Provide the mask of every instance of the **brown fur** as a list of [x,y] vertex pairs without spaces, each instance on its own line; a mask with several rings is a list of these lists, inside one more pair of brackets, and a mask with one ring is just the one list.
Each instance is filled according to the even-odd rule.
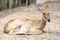
[[[43,16],[41,20],[38,20],[38,19],[29,19],[29,18],[26,18],[26,19],[13,19],[9,21],[5,26],[4,28],[4,33],[8,33],[8,34],[25,34],[25,33],[21,33],[21,32],[15,32],[16,29],[20,27],[21,28],[21,26],[23,25],[25,29],[26,28],[27,29],[27,32],[28,34],[39,34],[42,33],[47,21],[49,21],[50,22],[50,13],[49,12],[48,6],[46,6],[42,11],[43,14],[42,16]],[[14,26],[10,26],[8,27],[9,22],[12,25],[13,24]],[[14,22],[18,22],[14,24]],[[13,22],[11,23],[11,22]],[[16,25],[15,25],[16,24]]]

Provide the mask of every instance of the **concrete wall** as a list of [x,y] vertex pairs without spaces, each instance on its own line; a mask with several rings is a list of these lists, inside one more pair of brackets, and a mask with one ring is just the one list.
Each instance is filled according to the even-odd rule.
[[60,1],[60,0],[47,0],[50,1]]
[[36,3],[36,0],[30,0],[30,3]]
[[48,1],[60,1],[60,0],[36,0],[36,4],[42,4]]
[[41,4],[47,2],[49,0],[36,0],[37,5],[38,4]]

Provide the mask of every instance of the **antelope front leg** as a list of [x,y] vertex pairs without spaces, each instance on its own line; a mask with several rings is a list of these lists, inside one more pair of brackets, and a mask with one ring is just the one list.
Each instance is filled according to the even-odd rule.
[[33,29],[30,31],[31,32],[27,34],[39,34],[43,33],[43,31],[38,29]]

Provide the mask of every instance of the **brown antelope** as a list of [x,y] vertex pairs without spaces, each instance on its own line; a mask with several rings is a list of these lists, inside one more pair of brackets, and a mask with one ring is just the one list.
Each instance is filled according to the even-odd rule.
[[50,16],[49,7],[47,5],[42,11],[42,19],[41,20],[35,19],[28,19],[30,18],[22,19],[15,19],[11,20],[5,25],[4,29],[4,33],[11,34],[40,34],[45,31],[43,30],[48,20],[49,23],[50,21]]

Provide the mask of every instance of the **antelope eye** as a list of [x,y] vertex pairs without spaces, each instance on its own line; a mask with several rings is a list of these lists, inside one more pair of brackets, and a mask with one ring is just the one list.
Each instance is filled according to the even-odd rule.
[[42,14],[45,15],[45,13]]

